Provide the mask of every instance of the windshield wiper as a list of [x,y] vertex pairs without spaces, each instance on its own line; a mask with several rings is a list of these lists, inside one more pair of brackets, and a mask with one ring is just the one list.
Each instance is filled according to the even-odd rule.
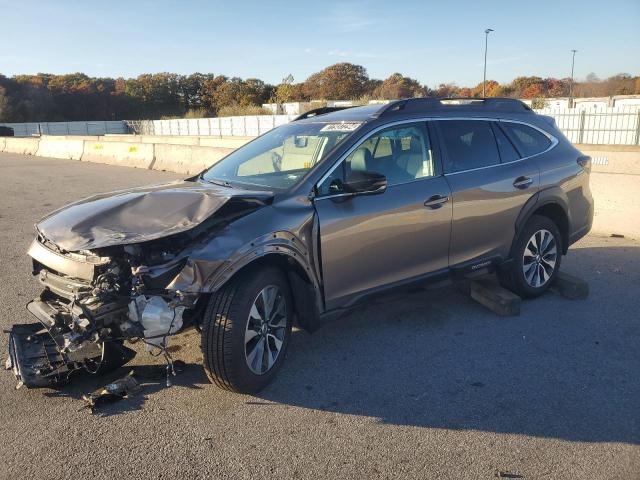
[[232,186],[230,182],[222,180],[212,179],[210,180],[202,178],[206,181],[206,182],[220,186],[226,187],[229,188],[236,188]]

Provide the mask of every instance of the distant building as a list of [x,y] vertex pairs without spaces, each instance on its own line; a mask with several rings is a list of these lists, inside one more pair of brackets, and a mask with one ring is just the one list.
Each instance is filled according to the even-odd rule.
[[609,106],[610,101],[609,97],[588,97],[586,98],[576,98],[573,100],[574,104],[574,108],[581,110],[590,110],[606,108]]
[[640,106],[640,95],[620,95],[611,97],[612,102],[612,106],[616,107],[635,106]]
[[569,108],[569,99],[567,98],[547,98],[549,99],[545,99],[547,108],[561,109],[568,108]]
[[285,103],[272,103],[262,104],[262,108],[270,111],[273,115],[279,114],[298,115],[314,107],[310,107],[311,103],[309,102],[289,102]]

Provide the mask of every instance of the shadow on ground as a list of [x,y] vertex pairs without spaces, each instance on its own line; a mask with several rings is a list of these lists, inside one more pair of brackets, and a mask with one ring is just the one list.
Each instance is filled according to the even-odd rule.
[[[163,363],[155,365],[127,365],[105,375],[98,377],[80,373],[71,382],[56,389],[49,389],[43,394],[48,397],[63,397],[77,400],[78,411],[84,408],[86,404],[82,397],[109,383],[125,376],[132,372],[135,379],[140,385],[138,391],[126,398],[96,407],[94,414],[105,417],[143,409],[146,399],[155,393],[167,387],[166,367]],[[170,376],[171,387],[195,389],[201,389],[209,383],[200,364],[176,362],[176,376]]]
[[[286,362],[276,381],[255,397],[238,396],[238,401],[261,408],[279,409],[281,404],[336,413],[371,417],[388,424],[447,429],[485,431],[555,438],[574,441],[640,443],[640,346],[640,324],[637,295],[640,290],[640,248],[631,247],[577,248],[565,259],[565,269],[590,281],[591,295],[587,301],[570,301],[552,293],[524,303],[520,317],[502,318],[495,316],[452,287],[381,300],[331,324],[312,335],[297,330],[293,336]],[[146,398],[166,386],[163,365],[127,366],[110,376],[114,379],[132,369],[145,388],[138,396],[101,409],[102,416],[142,409]],[[184,372],[172,379],[175,386],[211,389],[200,364],[188,363]],[[47,395],[81,397],[109,379],[86,379]]]
[[311,335],[300,332],[293,339],[286,364],[277,381],[259,395],[262,400],[337,413],[373,417],[385,423],[447,429],[466,429],[558,438],[572,441],[640,443],[640,320],[638,312],[640,287],[640,249],[636,247],[574,249],[568,258],[565,269],[590,281],[591,295],[587,301],[570,301],[550,292],[541,298],[524,302],[521,316],[508,318],[494,316],[453,288],[415,294],[380,305],[370,306]]

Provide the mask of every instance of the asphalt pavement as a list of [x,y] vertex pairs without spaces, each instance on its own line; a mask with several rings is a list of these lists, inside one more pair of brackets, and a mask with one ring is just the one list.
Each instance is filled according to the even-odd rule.
[[[498,318],[452,286],[382,299],[311,334],[294,331],[287,360],[275,382],[255,397],[226,393],[209,384],[202,370],[198,335],[194,331],[172,339],[173,355],[187,364],[169,389],[165,387],[162,361],[140,351],[130,366],[144,385],[141,394],[104,408],[95,416],[82,408],[80,396],[113,378],[84,378],[62,389],[17,390],[10,372],[0,372],[0,478],[164,478],[310,478],[360,479],[364,478],[479,479],[501,478],[606,479],[640,479],[640,241],[591,235],[574,245],[563,262],[563,270],[590,281],[591,296],[585,301],[570,301],[553,293],[523,303],[520,317]],[[32,320],[24,305],[40,291],[25,253],[34,235],[33,224],[44,214],[67,203],[95,193],[180,178],[162,172],[0,153],[0,321],[2,328]],[[6,359],[6,337],[0,339],[1,359]]]

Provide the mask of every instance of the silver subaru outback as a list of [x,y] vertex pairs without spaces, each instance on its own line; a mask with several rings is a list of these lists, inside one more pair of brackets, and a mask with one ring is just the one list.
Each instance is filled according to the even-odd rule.
[[591,230],[593,202],[589,187],[590,159],[572,146],[548,117],[537,115],[524,104],[512,99],[412,99],[365,107],[315,110],[248,143],[199,175],[182,181],[92,196],[51,213],[37,224],[37,236],[30,248],[34,272],[45,289],[27,307],[39,323],[15,325],[10,333],[10,366],[20,382],[31,388],[65,382],[75,372],[97,373],[127,361],[133,352],[124,345],[138,338],[171,361],[167,345],[169,337],[193,326],[201,331],[205,372],[217,386],[239,392],[257,392],[271,381],[284,360],[294,322],[308,331],[387,290],[495,271],[503,286],[524,297],[538,297],[553,283],[569,246]]

